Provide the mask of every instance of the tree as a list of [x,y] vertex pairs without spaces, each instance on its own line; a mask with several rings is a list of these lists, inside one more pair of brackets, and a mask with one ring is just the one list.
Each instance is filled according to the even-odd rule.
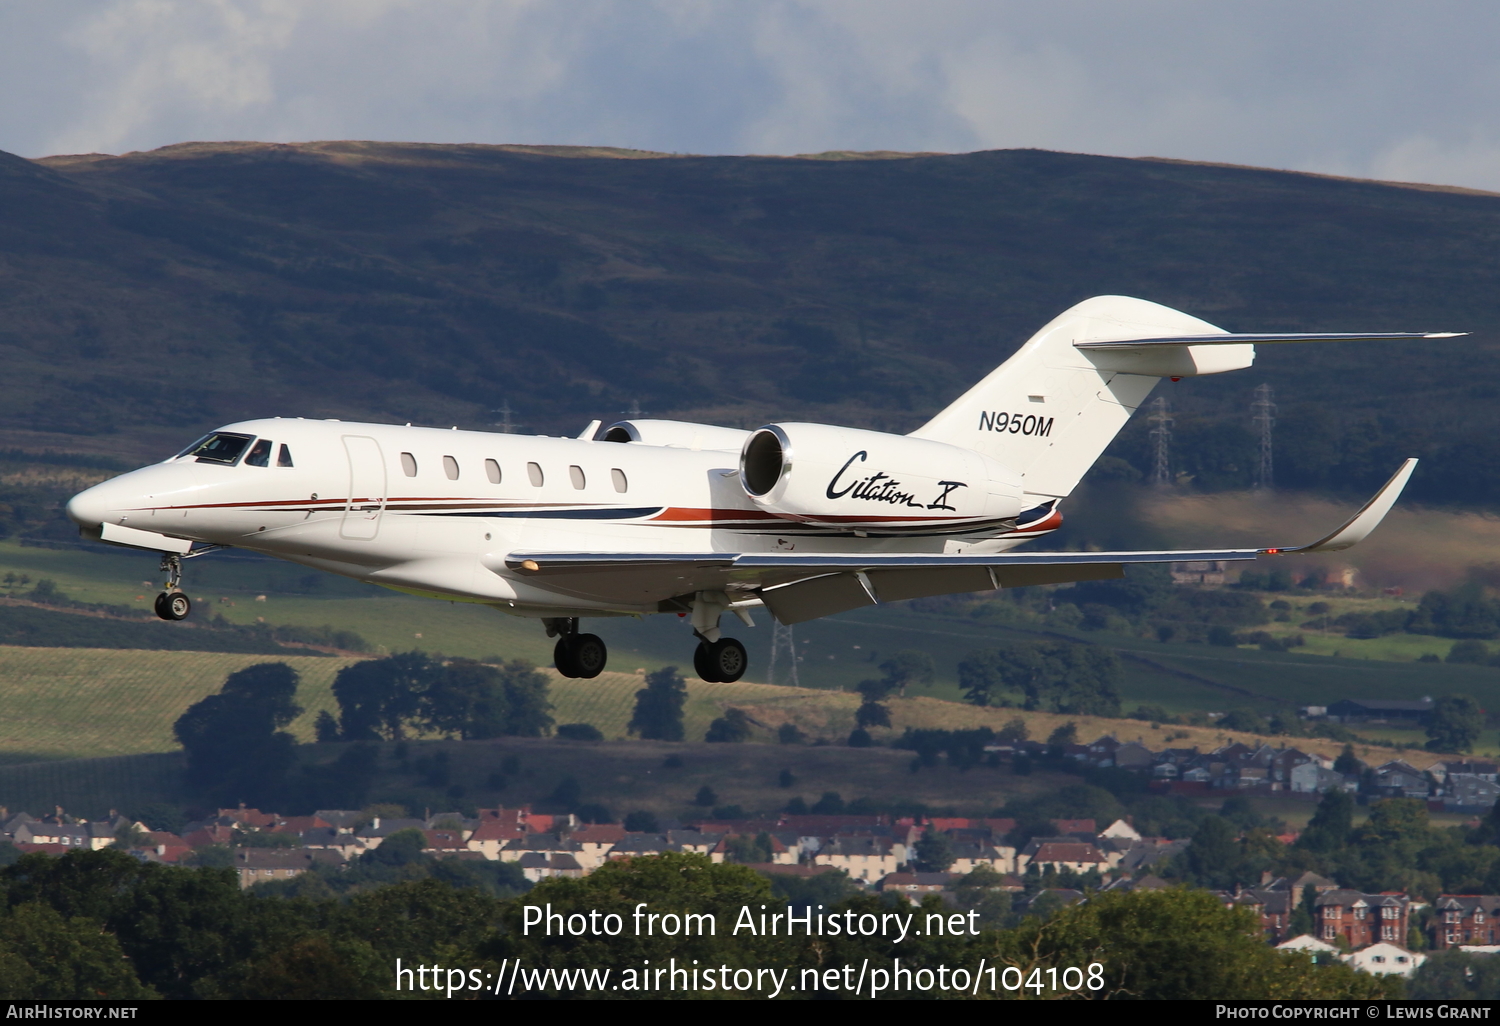
[[996,734],[996,741],[1012,744],[1029,739],[1029,729],[1024,719],[1017,717],[1007,721]]
[[425,653],[413,651],[352,664],[339,671],[331,688],[340,707],[340,730],[343,740],[402,740],[405,736],[405,725],[419,715],[423,697],[439,668]]
[[421,689],[418,712],[422,725],[431,731],[447,736],[470,740],[491,739],[509,733],[510,708],[502,672],[495,667],[467,659],[454,659],[444,665],[429,667],[425,681],[418,685]]
[[1425,747],[1432,751],[1469,752],[1483,730],[1485,723],[1484,712],[1471,697],[1461,694],[1449,694],[1439,698],[1431,711],[1426,732],[1429,739]]
[[693,804],[702,807],[711,807],[716,804],[718,798],[716,792],[706,784],[700,787],[693,800]]
[[872,747],[873,743],[873,739],[867,730],[863,726],[859,726],[852,730],[847,739],[847,745],[852,748],[865,748]]
[[579,722],[559,725],[556,730],[556,736],[560,738],[579,741],[598,742],[604,739],[602,732],[596,727],[591,724]]
[[83,917],[66,918],[47,904],[32,902],[21,904],[0,916],[0,994],[9,999],[76,1000],[134,1000],[158,996],[140,982],[114,934],[102,929],[99,922]]
[[302,711],[294,700],[299,681],[299,675],[284,663],[262,663],[229,674],[219,692],[191,705],[174,724],[174,733],[186,751],[189,786],[224,804],[240,801],[262,804],[278,797],[293,760],[294,737],[280,729],[291,723]]
[[935,675],[935,667],[931,656],[922,650],[901,650],[880,664],[879,668],[885,675],[886,680],[903,698],[909,685],[927,685],[932,683]]
[[656,833],[659,829],[658,821],[652,812],[645,810],[636,810],[626,814],[623,825],[626,831],[635,832]]
[[1362,773],[1364,765],[1356,756],[1352,744],[1346,744],[1334,763],[1333,770],[1347,777],[1357,777]]
[[1298,846],[1316,852],[1329,852],[1343,847],[1347,842],[1353,827],[1354,799],[1349,793],[1340,789],[1333,789],[1325,793],[1301,837],[1298,841]]
[[1185,853],[1185,863],[1191,878],[1204,887],[1223,888],[1238,882],[1241,871],[1242,852],[1229,822],[1219,816],[1207,816],[1194,834],[1190,845]]
[[508,709],[504,727],[504,734],[523,737],[544,737],[552,728],[554,721],[550,713],[553,707],[549,700],[549,679],[530,662],[520,659],[507,661],[499,669]]
[[705,736],[705,742],[734,743],[741,743],[748,740],[752,734],[748,716],[742,709],[731,707],[725,710],[724,716],[713,720]]
[[632,717],[628,725],[629,733],[639,735],[642,739],[672,741],[682,741],[684,736],[683,709],[687,695],[686,682],[673,665],[646,675],[647,686],[635,693],[636,701]]
[[994,956],[1018,967],[1026,978],[1034,967],[1044,978],[1049,967],[1102,965],[1103,987],[1095,996],[1158,1000],[1192,1000],[1382,998],[1400,994],[1400,980],[1361,973],[1344,964],[1316,965],[1305,954],[1279,951],[1266,944],[1257,916],[1246,908],[1227,908],[1217,896],[1202,890],[1172,889],[1102,893],[1059,911],[1046,922],[1031,918],[997,938],[1001,950]]
[[986,688],[985,700],[989,704],[1010,704],[1013,699],[996,693],[999,686],[1015,694],[1023,708],[1068,714],[1117,716],[1120,710],[1118,683],[1121,671],[1118,657],[1112,652],[1099,646],[1059,641],[1014,643],[984,653],[985,672],[997,674],[1000,684]]
[[1078,736],[1076,722],[1069,721],[1054,729],[1049,735],[1047,744],[1055,746],[1065,746],[1078,744]]
[[337,719],[326,709],[319,712],[314,727],[316,740],[321,743],[335,742],[340,740],[340,730]]
[[872,726],[890,727],[889,708],[881,702],[897,687],[896,680],[888,678],[862,680],[856,687],[863,699],[861,704],[856,711],[856,723],[859,728],[866,728]]
[[914,847],[915,865],[918,870],[924,872],[946,872],[955,860],[952,841],[945,833],[935,832],[929,825]]
[[965,701],[980,707],[1011,704],[999,694],[1007,685],[1003,655],[996,648],[970,652],[958,665],[959,684],[964,693]]

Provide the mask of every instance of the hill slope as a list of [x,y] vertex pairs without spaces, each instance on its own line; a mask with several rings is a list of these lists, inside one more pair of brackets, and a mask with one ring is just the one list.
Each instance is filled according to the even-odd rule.
[[[1250,463],[1248,393],[1262,379],[1279,390],[1278,472],[1284,484],[1365,489],[1402,455],[1428,456],[1412,493],[1446,502],[1495,499],[1500,455],[1490,399],[1499,394],[1500,197],[1251,169],[1027,151],[857,159],[658,156],[587,149],[349,143],[185,144],[146,153],[25,160],[0,154],[0,348],[10,372],[0,384],[0,442],[118,454],[132,461],[162,454],[203,428],[240,416],[277,414],[489,425],[504,402],[532,429],[555,433],[625,410],[745,425],[790,415],[907,431],[959,392],[1059,310],[1088,295],[1123,292],[1181,307],[1234,329],[1472,329],[1474,338],[1438,345],[1266,347],[1258,372],[1173,386],[1180,469],[1212,487],[1244,484]],[[1142,466],[1143,441],[1133,429],[1115,451]]]

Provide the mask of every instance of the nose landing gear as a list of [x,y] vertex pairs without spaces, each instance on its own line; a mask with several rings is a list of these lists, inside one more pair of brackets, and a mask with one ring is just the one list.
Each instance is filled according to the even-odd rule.
[[182,574],[181,557],[175,553],[164,554],[159,569],[169,575],[165,591],[158,595],[154,603],[154,611],[159,618],[171,621],[180,621],[186,619],[191,611],[191,602],[187,595],[180,590],[180,583]]
[[564,677],[588,679],[596,678],[607,666],[608,653],[606,643],[595,634],[578,633],[578,617],[548,618],[543,621],[549,637],[555,636],[559,637],[554,649],[554,665]]

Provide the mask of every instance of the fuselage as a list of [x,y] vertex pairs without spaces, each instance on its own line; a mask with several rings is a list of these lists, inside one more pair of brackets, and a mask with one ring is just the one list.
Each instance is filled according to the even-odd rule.
[[900,537],[869,537],[784,519],[756,507],[739,482],[737,451],[386,425],[278,418],[234,423],[212,433],[227,439],[222,457],[183,455],[119,476],[73,497],[67,513],[95,538],[105,523],[210,545],[233,546],[404,591],[446,599],[485,603],[515,614],[537,616],[657,613],[657,606],[603,605],[542,588],[506,569],[505,556],[515,551],[714,553],[718,552],[942,552],[979,541],[995,552],[1054,530],[1061,518],[1050,506],[1021,517],[1014,529],[972,537],[916,529]]

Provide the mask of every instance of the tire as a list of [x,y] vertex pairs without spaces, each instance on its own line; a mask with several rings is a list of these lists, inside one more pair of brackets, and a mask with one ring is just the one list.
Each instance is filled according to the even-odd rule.
[[716,682],[731,683],[740,679],[748,668],[748,655],[743,645],[737,639],[726,637],[708,647],[708,661],[716,675]]
[[556,668],[564,677],[575,678],[582,676],[574,658],[571,642],[572,637],[567,634],[558,639],[554,649],[554,664]]
[[711,656],[711,646],[705,642],[700,642],[694,652],[693,661],[695,672],[700,679],[706,682],[720,682],[715,673],[713,662]]
[[573,668],[577,671],[576,677],[590,679],[597,677],[605,668],[608,658],[608,651],[604,641],[595,634],[578,634],[571,638],[570,650]]
[[169,593],[163,592],[158,595],[154,602],[154,612],[160,619],[167,620],[172,620],[167,604],[169,597]]
[[157,600],[161,607],[157,615],[165,614],[164,619],[175,621],[185,620],[191,613],[191,602],[188,596],[182,592],[163,593],[163,595]]

